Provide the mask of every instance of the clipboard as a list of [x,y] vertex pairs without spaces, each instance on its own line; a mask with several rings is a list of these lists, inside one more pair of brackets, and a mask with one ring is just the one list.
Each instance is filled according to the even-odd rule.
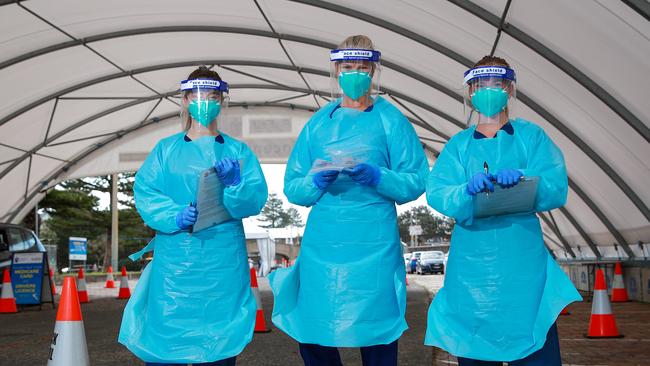
[[526,177],[514,187],[508,188],[503,188],[495,183],[495,187],[494,192],[487,193],[483,192],[476,194],[473,201],[473,212],[474,218],[482,218],[503,215],[533,212],[535,206],[539,177],[534,176],[532,177]]
[[192,232],[197,232],[232,219],[232,217],[225,207],[223,202],[224,190],[224,186],[219,179],[214,168],[210,168],[200,172],[196,202],[196,208],[198,212],[198,216],[196,221],[192,228]]

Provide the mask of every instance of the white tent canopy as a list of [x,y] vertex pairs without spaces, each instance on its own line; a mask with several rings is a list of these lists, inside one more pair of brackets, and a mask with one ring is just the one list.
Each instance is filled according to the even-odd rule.
[[642,259],[649,254],[638,242],[650,243],[650,143],[650,105],[645,88],[650,72],[650,6],[643,0],[608,1],[520,0],[441,1],[419,0],[333,1],[285,0],[203,1],[110,1],[34,0],[22,2],[0,0],[0,97],[0,221],[18,222],[43,196],[43,191],[64,179],[135,169],[160,137],[178,130],[178,82],[200,64],[210,65],[231,85],[231,111],[224,129],[255,147],[263,162],[285,162],[296,135],[312,111],[328,101],[328,51],[350,34],[368,34],[382,52],[382,92],[410,118],[433,162],[447,139],[462,129],[461,73],[490,51],[509,60],[518,73],[517,115],[540,124],[564,151],[570,176],[570,194],[566,207],[542,214],[546,243],[558,257],[585,258],[621,256]]

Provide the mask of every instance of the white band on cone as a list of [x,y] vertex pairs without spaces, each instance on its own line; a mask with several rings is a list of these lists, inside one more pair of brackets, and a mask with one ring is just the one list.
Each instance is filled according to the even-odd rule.
[[608,295],[606,290],[595,290],[594,293],[592,307],[592,312],[591,310],[592,315],[611,315],[612,311],[611,306]]

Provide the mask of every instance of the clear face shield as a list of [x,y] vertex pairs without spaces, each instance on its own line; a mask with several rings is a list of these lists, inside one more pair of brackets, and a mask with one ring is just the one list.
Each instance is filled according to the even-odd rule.
[[512,113],[516,100],[516,76],[514,70],[501,66],[481,66],[465,71],[464,84],[464,119],[468,126],[482,124],[496,124],[507,121]]
[[334,98],[348,98],[355,101],[360,100],[365,97],[375,99],[379,92],[381,71],[379,59],[381,54],[379,51],[362,49],[335,49],[330,52],[331,68],[330,76],[332,96]]
[[228,85],[226,82],[209,79],[190,79],[181,82],[181,116],[182,126],[185,131],[192,129],[200,133],[210,132],[214,134],[218,133],[219,120],[223,119],[228,106],[229,99],[228,92]]

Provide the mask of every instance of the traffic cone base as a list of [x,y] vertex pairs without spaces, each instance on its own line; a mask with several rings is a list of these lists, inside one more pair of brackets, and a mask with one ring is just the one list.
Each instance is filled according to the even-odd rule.
[[[584,337],[592,339],[603,338],[623,338],[624,335],[619,334],[615,320],[612,315],[592,315],[590,320],[588,333]],[[604,334],[612,334],[610,335],[602,335]]]
[[255,333],[267,333],[271,331],[271,329],[267,327],[264,317],[263,309],[262,305],[261,296],[259,291],[256,273],[255,269],[251,267],[250,271],[251,281],[251,289],[255,297],[256,303],[257,305],[256,318],[254,330]]
[[120,282],[120,286],[119,293],[117,299],[129,299],[131,295],[131,294],[128,282],[128,276],[125,267],[122,267],[122,270]]
[[0,313],[17,313],[18,311],[16,301],[13,292],[13,288],[11,282],[11,277],[8,269],[5,269],[3,275],[3,283],[2,290],[0,294]]
[[65,277],[55,324],[54,333],[51,343],[47,366],[67,366],[71,365],[80,366],[89,366],[89,361],[85,333],[81,312],[77,289],[75,283],[74,277]]
[[107,278],[105,286],[105,288],[115,288],[115,284],[113,272],[112,267],[113,266],[109,266],[108,269],[107,274]]

